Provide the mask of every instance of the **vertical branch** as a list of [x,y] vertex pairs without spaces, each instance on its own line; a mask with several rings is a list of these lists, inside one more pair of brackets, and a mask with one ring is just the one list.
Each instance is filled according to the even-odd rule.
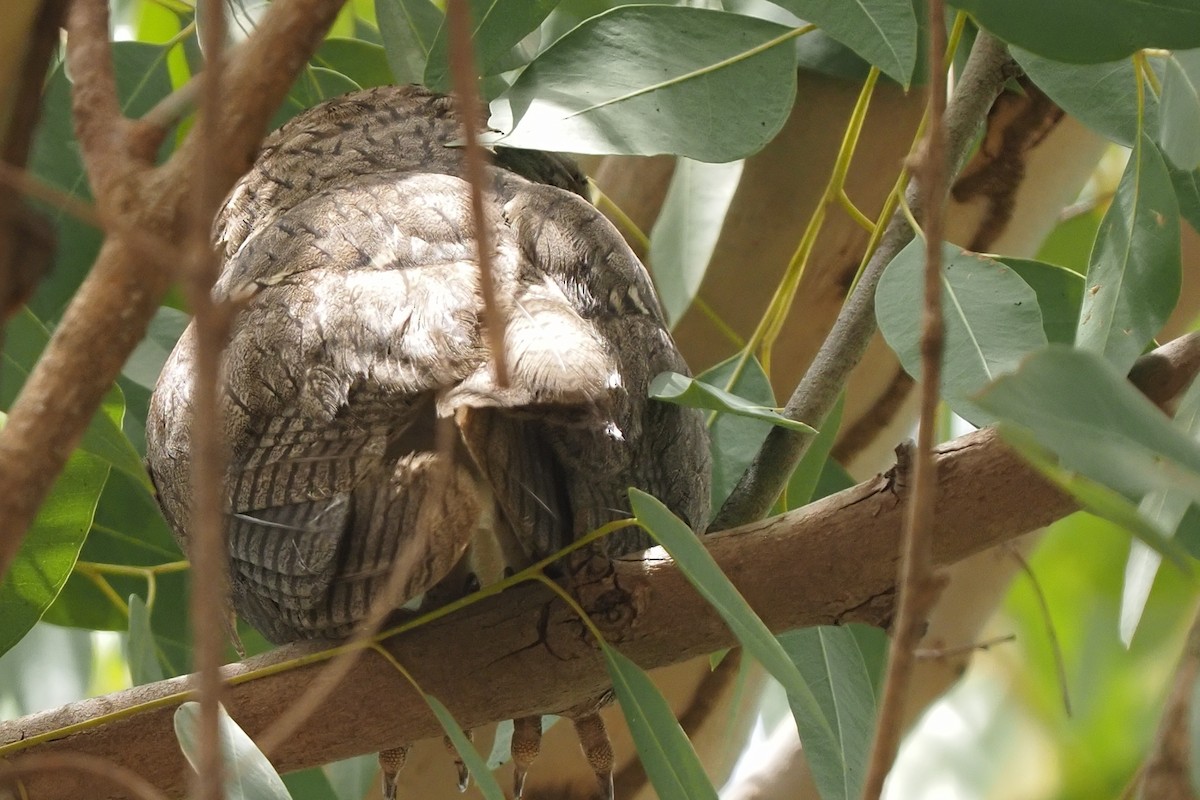
[[497,307],[493,272],[491,232],[485,216],[483,198],[485,156],[478,140],[478,133],[482,126],[480,115],[481,102],[479,97],[470,28],[470,19],[466,0],[448,0],[446,7],[451,74],[456,102],[465,132],[465,176],[470,185],[472,210],[480,275],[480,285],[485,307],[484,315],[497,385],[506,386],[508,376],[505,348],[505,322]]
[[921,341],[921,406],[911,496],[905,513],[903,547],[898,585],[898,608],[889,650],[888,666],[863,794],[866,800],[881,797],[884,780],[895,758],[902,734],[904,703],[912,676],[915,654],[929,612],[941,587],[933,574],[931,549],[937,476],[934,453],[944,336],[941,302],[943,221],[947,194],[947,160],[945,130],[946,78],[944,63],[946,37],[943,0],[928,0],[929,74],[928,126],[918,165],[914,166],[923,207],[926,256]]
[[187,237],[188,267],[185,284],[195,318],[196,337],[195,386],[191,436],[192,505],[188,547],[192,571],[189,615],[194,635],[194,681],[200,705],[197,767],[193,780],[193,796],[201,800],[220,800],[223,796],[223,768],[219,738],[219,713],[223,685],[220,674],[223,647],[222,622],[228,608],[223,487],[227,456],[222,438],[219,380],[220,358],[228,327],[229,305],[216,306],[211,295],[219,266],[211,241],[211,227],[225,188],[219,177],[225,136],[220,124],[224,67],[225,13],[223,0],[207,0],[199,5],[201,44],[206,63],[201,78],[199,113],[193,135],[198,145],[190,152],[195,186]]

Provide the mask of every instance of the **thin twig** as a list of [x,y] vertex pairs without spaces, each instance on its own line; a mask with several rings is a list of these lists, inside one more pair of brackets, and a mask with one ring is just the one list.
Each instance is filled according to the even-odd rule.
[[502,387],[509,385],[505,345],[505,321],[497,306],[492,265],[493,258],[491,234],[483,203],[486,157],[477,137],[482,124],[477,81],[470,29],[470,16],[466,0],[447,0],[446,12],[451,73],[454,93],[465,136],[464,173],[470,186],[471,202],[480,278],[480,287],[484,302],[484,319],[493,362],[496,383]]
[[[897,212],[888,225],[880,243],[807,372],[782,412],[788,417],[820,428],[876,331],[873,294],[886,265],[914,236],[903,216]],[[946,114],[947,154],[954,174],[967,155],[976,131],[983,124],[991,105],[1016,67],[1002,43],[984,31],[978,35]],[[813,440],[812,435],[775,426],[708,530],[724,530],[768,514],[794,469]],[[910,188],[909,201],[920,216],[916,195]]]
[[921,396],[917,447],[914,456],[913,482],[908,500],[900,571],[898,609],[890,643],[887,669],[863,792],[865,800],[881,797],[884,781],[894,761],[904,729],[904,708],[915,663],[915,653],[929,615],[943,584],[934,578],[932,563],[932,539],[937,478],[934,455],[944,344],[944,325],[942,315],[942,245],[945,207],[948,191],[945,131],[946,79],[944,64],[946,37],[943,0],[928,0],[929,62],[928,123],[919,161],[913,168],[924,209],[925,263],[921,340]]
[[228,462],[220,410],[220,362],[230,320],[229,306],[215,304],[211,292],[220,268],[211,240],[211,225],[226,188],[218,176],[226,138],[221,119],[225,62],[223,51],[227,28],[223,2],[206,2],[199,7],[199,26],[206,65],[201,75],[199,115],[192,136],[200,145],[192,150],[192,173],[195,183],[188,240],[189,261],[185,285],[194,316],[196,339],[193,406],[190,423],[192,496],[188,548],[192,572],[189,612],[194,638],[194,680],[199,702],[196,769],[193,774],[193,796],[202,800],[220,800],[223,796],[223,763],[219,738],[220,706],[224,689],[220,671],[224,651],[223,623],[229,603],[224,520],[224,477]]
[[1050,610],[1050,606],[1039,580],[1026,559],[1015,547],[1010,546],[1005,548],[1008,554],[1018,565],[1029,581],[1040,611],[1051,647],[1064,711],[1069,718],[1072,714],[1072,708],[1063,651]]
[[990,638],[980,642],[974,642],[954,647],[947,647],[931,649],[918,649],[914,651],[915,657],[920,660],[947,660],[962,655],[979,651],[986,651],[997,645],[1016,641],[1016,634],[1006,634]]

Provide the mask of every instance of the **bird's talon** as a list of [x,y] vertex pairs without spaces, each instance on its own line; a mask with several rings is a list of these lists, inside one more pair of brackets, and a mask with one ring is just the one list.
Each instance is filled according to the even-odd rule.
[[511,742],[511,753],[514,766],[514,798],[518,800],[522,797],[528,769],[539,755],[542,736],[542,721],[540,715],[521,718],[513,720],[513,732]]
[[574,720],[575,729],[582,748],[589,765],[597,776],[602,796],[607,800],[613,800],[614,792],[612,773],[614,758],[612,746],[602,719],[599,714],[593,713]]
[[383,794],[384,800],[396,800],[396,788],[398,774],[406,762],[409,746],[405,745],[400,747],[394,748],[380,752],[378,757],[383,780]]

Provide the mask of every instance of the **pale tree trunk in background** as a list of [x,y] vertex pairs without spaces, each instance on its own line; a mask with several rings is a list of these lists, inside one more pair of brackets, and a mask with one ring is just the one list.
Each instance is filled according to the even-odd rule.
[[[785,129],[765,150],[748,160],[699,295],[743,338],[752,332],[820,197],[859,87],[852,83],[801,73],[797,107]],[[948,210],[948,236],[957,243],[990,252],[1032,257],[1057,220],[1058,211],[1076,198],[1107,144],[1036,96],[1031,101],[1006,95],[991,115],[988,134]],[[829,329],[859,262],[867,236],[840,208],[832,207],[799,290],[797,301],[772,354],[772,377],[777,396],[787,397]],[[893,445],[909,435],[915,407],[912,384],[878,336],[852,379],[836,454],[859,480],[890,465]],[[924,103],[920,91],[905,95],[895,86],[878,87],[848,180],[848,194],[869,217],[877,215],[914,134]],[[953,568],[948,587],[932,616],[923,647],[940,648],[972,643],[1003,597],[1016,569],[1013,559],[989,551]],[[670,161],[609,157],[589,166],[600,187],[645,230],[649,231],[669,183]],[[763,767],[731,789],[726,800],[816,796],[791,726],[783,725],[779,736],[762,750]],[[694,307],[676,326],[676,337],[694,369],[702,369],[733,353],[733,345]],[[908,708],[909,724],[963,673],[970,655],[918,664]],[[731,734],[729,714],[716,714],[688,730],[718,785],[728,776],[729,754],[708,749],[707,743],[730,741],[710,731]],[[658,681],[678,712],[696,702],[693,692],[699,681],[673,677]],[[764,680],[756,669],[742,690],[748,694]],[[686,665],[699,676],[708,673],[707,661]],[[706,699],[715,708],[727,707],[723,701]],[[732,680],[719,690],[733,695]],[[652,797],[648,788],[636,797]]]

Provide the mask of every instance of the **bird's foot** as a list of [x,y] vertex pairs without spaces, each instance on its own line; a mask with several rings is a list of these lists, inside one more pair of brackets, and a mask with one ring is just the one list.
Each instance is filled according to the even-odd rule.
[[406,761],[409,750],[409,744],[399,747],[379,752],[379,762],[383,780],[383,794],[384,800],[396,800],[396,786],[397,778]]
[[[443,737],[444,745],[453,757],[456,769],[458,782],[457,784],[459,792],[465,792],[469,785],[470,777],[469,772],[460,754],[449,736]],[[467,741],[473,741],[473,730],[464,731]]]
[[[614,800],[614,790],[612,774],[614,762],[614,753],[602,718],[594,711],[574,719],[573,723],[583,752],[598,781],[602,798],[606,800]],[[512,720],[514,726],[511,744],[511,752],[514,769],[514,798],[518,800],[522,797],[526,778],[529,768],[540,753],[542,727],[540,715]]]
[[542,733],[542,724],[541,715],[513,719],[513,732],[511,742],[511,754],[514,767],[514,800],[522,798],[526,776],[530,766],[540,753]]

